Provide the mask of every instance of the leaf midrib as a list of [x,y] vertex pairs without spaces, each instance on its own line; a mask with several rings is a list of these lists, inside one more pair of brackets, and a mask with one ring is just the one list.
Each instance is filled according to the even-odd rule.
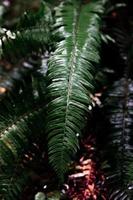
[[[77,39],[78,25],[80,24],[78,24],[80,16],[81,8],[82,7],[81,2],[80,3],[77,8],[74,9],[74,17],[73,30],[73,34],[72,32],[73,38],[72,36],[73,40],[72,39],[73,43],[73,49],[71,53],[70,62],[69,60],[68,66],[70,66],[70,73],[68,81],[67,98],[66,108],[66,112],[65,119],[64,128],[63,133],[64,131],[63,138],[63,144],[65,144],[66,129],[67,123],[68,119],[67,121],[68,116],[69,106],[71,93],[72,89],[72,84],[73,86],[72,82],[73,76],[75,70],[75,66],[74,63],[76,63],[76,57],[77,43]],[[61,153],[61,161],[63,160],[64,156],[63,156],[65,148],[65,145],[63,145],[63,151]]]

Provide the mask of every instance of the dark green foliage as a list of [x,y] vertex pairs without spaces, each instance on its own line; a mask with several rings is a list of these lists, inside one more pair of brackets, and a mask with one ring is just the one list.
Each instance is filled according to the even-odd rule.
[[[17,116],[17,117],[13,119],[7,118],[1,122],[1,134],[0,145],[1,149],[0,153],[1,161],[1,165],[11,165],[15,160],[18,156],[22,154],[24,150],[29,144],[29,140],[31,136],[31,131],[28,126],[27,121],[27,119],[29,124],[29,121],[34,119],[35,117],[41,113],[40,109],[39,108],[35,110],[32,110],[32,114],[31,111],[23,114],[22,116]],[[7,127],[7,123],[8,121],[8,125]],[[10,119],[10,124],[9,122]]]
[[72,1],[69,3],[61,3],[55,10],[55,33],[65,38],[56,44],[56,49],[49,61],[48,70],[48,78],[49,82],[48,89],[48,94],[50,101],[48,104],[47,115],[47,124],[46,129],[48,137],[48,149],[50,162],[57,173],[60,180],[63,180],[63,176],[66,171],[73,154],[78,150],[78,139],[76,134],[80,135],[83,128],[88,111],[88,107],[91,102],[90,94],[92,94],[95,86],[94,80],[94,76],[96,72],[100,58],[99,53],[101,43],[100,30],[101,19],[100,15],[103,11],[103,3],[100,1],[92,1],[88,4],[83,5],[81,1]]
[[[70,0],[63,1],[56,7],[54,6],[60,2],[54,2],[50,6],[42,0],[40,8],[37,12],[26,12],[20,19],[19,23],[14,25],[11,31],[5,31],[1,36],[2,45],[1,54],[1,64],[4,65],[0,70],[0,94],[4,97],[0,99],[0,198],[4,200],[17,200],[28,180],[29,176],[29,171],[27,166],[30,166],[30,173],[34,167],[29,164],[25,165],[24,160],[25,155],[30,149],[34,141],[36,141],[37,146],[45,147],[40,152],[40,157],[44,159],[44,152],[47,148],[49,162],[56,173],[60,183],[64,182],[64,176],[68,169],[79,147],[79,142],[86,123],[89,112],[99,99],[94,94],[96,90],[104,91],[107,82],[102,72],[113,70],[112,79],[108,84],[112,83],[115,77],[123,77],[114,83],[111,89],[107,91],[106,98],[103,104],[104,113],[107,124],[107,132],[104,138],[107,143],[103,152],[104,159],[107,160],[108,166],[105,171],[107,175],[107,182],[109,189],[108,199],[132,199],[133,158],[132,154],[133,144],[132,127],[133,129],[133,107],[132,58],[132,31],[124,33],[123,29],[119,30],[114,27],[110,36],[102,30],[101,32],[104,13],[109,14],[114,10],[124,8],[125,4],[113,6],[105,11],[104,4],[105,0],[93,0],[89,1],[85,0]],[[100,57],[103,38],[106,42],[109,39],[116,42],[115,48],[119,47],[123,65],[120,74],[116,74],[119,70],[114,65],[112,69],[105,66],[100,67]],[[111,56],[112,61],[118,56]],[[7,62],[10,67],[5,69]],[[44,162],[38,162],[38,157],[35,159],[39,164]],[[3,88],[7,90],[3,95]],[[103,45],[110,45],[110,42]],[[47,69],[47,59],[48,61],[48,72]],[[106,65],[108,62],[102,62]],[[95,121],[95,126],[97,125],[97,121]],[[105,57],[107,55],[102,52]],[[112,35],[115,38],[111,39]]]
[[34,29],[22,31],[15,34],[16,39],[9,39],[7,35],[6,40],[7,41],[3,42],[3,54],[4,59],[10,60],[12,63],[16,63],[18,59],[23,58],[30,55],[35,52],[38,52],[39,54],[39,50],[46,49],[46,46],[48,42],[48,35],[47,31],[40,27],[34,27]]
[[132,153],[133,147],[133,136],[132,132],[133,124],[133,83],[131,79],[122,78],[118,81],[116,81],[112,87],[108,92],[104,107],[104,113],[108,122],[107,124],[108,126],[106,134],[106,143],[105,147],[106,157],[108,159],[109,169],[107,169],[108,174],[107,183],[109,184],[109,188],[111,193],[110,199],[116,199],[123,198],[130,199],[132,191],[130,188],[132,185],[132,181],[133,177],[132,173],[133,167],[133,157]]
[[[39,98],[36,93],[39,91],[34,92],[31,86],[29,86],[25,89],[20,89],[19,92],[19,96],[11,98],[4,99],[4,101],[2,101],[0,106],[1,110],[0,123],[0,151],[1,165],[11,165],[26,148],[28,147],[31,137],[33,137],[31,127],[32,122],[40,116],[44,110],[45,106],[44,97],[42,100],[37,98]],[[30,90],[28,93],[26,91]]]
[[4,174],[0,175],[0,199],[3,200],[18,200],[19,195],[20,196],[23,189],[26,184],[27,183],[28,183],[29,178],[29,174],[25,171],[23,171],[20,167],[19,172],[15,173],[17,172],[12,172],[13,174],[9,176],[6,174]]
[[[46,50],[46,49],[50,50],[52,48],[52,44],[50,41],[50,29],[51,29],[50,25],[52,22],[52,18],[51,11],[47,4],[43,2],[42,2],[41,6],[38,12],[34,13],[33,12],[29,12],[25,13],[18,24],[16,28],[14,28],[14,31],[6,31],[1,34],[2,48],[2,58],[1,65],[3,65],[0,70],[0,87],[1,87],[5,88],[7,92],[13,90],[13,88],[21,84],[22,84],[23,80],[36,70],[40,66],[41,56]],[[8,65],[9,69],[5,69],[6,65]]]
[[[38,71],[30,77],[27,77],[15,92],[10,93],[3,99],[1,99],[0,106],[1,113],[0,114],[0,175],[0,195],[1,199],[5,200],[12,199],[18,199],[18,197],[21,193],[28,180],[28,175],[24,168],[23,163],[24,155],[28,150],[32,144],[32,141],[36,140],[37,141],[41,140],[44,130],[45,100],[45,91],[46,83],[43,70],[44,70],[45,66],[42,66],[42,70]],[[25,170],[23,175],[22,170]],[[28,86],[24,85],[28,83]],[[42,91],[42,86],[43,88],[44,91]],[[43,82],[41,81],[43,77]],[[38,132],[38,128],[40,129]]]
[[[62,3],[55,9],[53,29],[50,24],[53,23],[50,11],[46,4],[42,4],[41,9],[35,14],[25,14],[20,21],[19,25],[11,33],[7,31],[1,38],[2,42],[2,58],[13,64],[21,63],[20,68],[16,67],[8,73],[2,74],[2,79],[1,86],[10,91],[13,87],[12,94],[8,93],[2,101],[0,105],[1,111],[1,124],[0,130],[1,134],[0,143],[1,190],[0,194],[3,199],[17,199],[23,188],[26,183],[25,176],[20,176],[19,169],[13,172],[13,168],[22,164],[24,154],[28,150],[34,137],[37,141],[45,140],[44,132],[47,131],[48,141],[48,147],[49,161],[56,172],[60,181],[63,181],[65,173],[72,158],[79,147],[77,134],[81,134],[88,111],[88,106],[92,103],[91,96],[95,87],[95,77],[98,68],[100,57],[99,51],[101,46],[101,37],[100,33],[101,21],[101,15],[103,12],[103,1],[93,1],[88,4],[82,4],[82,1],[73,1],[70,3]],[[49,60],[47,77],[48,75],[47,100],[48,100],[46,125],[44,131],[45,119],[45,108],[46,100],[45,96],[46,80],[44,76],[44,66],[40,68],[41,63],[36,61],[30,62],[28,60],[29,58],[41,56],[46,50],[50,51],[54,51]],[[52,36],[49,30],[53,31]],[[17,85],[21,82],[19,86]]]
[[[132,66],[133,60],[132,55],[132,28],[129,22],[128,16],[127,14],[123,20],[123,15],[120,15],[120,12],[124,13],[124,10],[120,10],[117,15],[115,25],[110,27],[110,33],[114,38],[116,42],[116,47],[118,48],[121,59],[123,64],[123,68],[121,68],[119,74],[122,72],[122,75],[120,79],[114,82],[111,88],[107,90],[105,101],[103,102],[104,108],[104,114],[106,121],[106,131],[104,130],[102,131],[105,132],[105,137],[104,141],[106,141],[106,145],[104,144],[105,161],[107,159],[107,168],[105,167],[107,175],[107,183],[109,191],[108,199],[112,200],[125,199],[129,200],[133,198],[133,191],[132,182],[133,178],[132,174],[133,166],[133,136],[132,132],[133,124],[133,111],[132,113],[133,105],[133,95]],[[117,7],[114,8],[117,9]]]
[[[0,62],[3,64],[3,70],[1,67],[1,80],[0,87],[6,89],[5,97],[1,98],[0,107],[1,112],[0,115],[0,183],[0,198],[4,200],[13,199],[18,199],[22,191],[26,185],[28,179],[29,179],[27,171],[23,165],[24,156],[31,146],[33,141],[38,141],[42,139],[42,134],[44,134],[44,125],[45,98],[46,78],[45,80],[46,68],[46,64],[41,62],[41,60],[45,60],[45,56],[41,56],[41,50],[46,50],[46,46],[44,41],[48,42],[46,39],[46,33],[49,29],[48,30],[47,22],[45,25],[44,13],[42,13],[44,8],[42,5],[40,19],[39,21],[37,16],[37,18],[31,15],[30,19],[34,17],[36,21],[29,28],[23,27],[23,23],[21,21],[19,27],[14,33],[15,37],[14,40],[8,36],[8,31],[6,35],[2,36],[3,46],[2,45],[3,56],[1,57],[5,58]],[[9,65],[9,69],[5,69],[7,64]],[[5,59],[9,61],[5,63]],[[47,30],[44,30],[46,26]]]
[[40,9],[36,12],[31,11],[25,12],[14,29],[19,30],[32,28],[33,27],[40,23],[43,23],[45,20],[45,23],[51,23],[52,21],[52,15],[51,10],[49,6],[46,2],[41,1]]
[[50,10],[47,4],[42,3],[41,6],[40,10],[36,13],[25,13],[22,19],[20,19],[20,23],[18,25],[15,30],[9,33],[6,30],[5,33],[2,37],[1,35],[2,45],[2,57],[3,57],[13,63],[17,62],[18,60],[19,59],[28,56],[32,53],[38,53],[44,51],[48,48],[48,43],[50,49],[50,23],[52,23],[52,18]]

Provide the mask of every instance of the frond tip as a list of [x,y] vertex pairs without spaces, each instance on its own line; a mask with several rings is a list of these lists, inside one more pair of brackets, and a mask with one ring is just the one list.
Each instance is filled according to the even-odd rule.
[[62,181],[64,174],[73,155],[77,151],[78,147],[78,139],[76,135],[77,133],[80,135],[88,111],[88,107],[91,102],[90,95],[93,91],[94,87],[94,76],[96,69],[97,63],[98,65],[100,59],[99,54],[99,50],[101,42],[100,32],[101,18],[100,14],[96,11],[103,11],[103,5],[101,1],[90,1],[92,3],[84,4],[80,1],[71,1],[71,3],[61,3],[59,7],[56,9],[55,20],[56,18],[55,27],[55,33],[61,35],[64,39],[56,44],[56,48],[54,55],[50,58],[49,63],[48,76],[49,80],[48,91],[50,101],[48,105],[48,109],[47,126],[46,128],[48,137],[48,146],[49,158],[50,162],[54,168],[60,180]]

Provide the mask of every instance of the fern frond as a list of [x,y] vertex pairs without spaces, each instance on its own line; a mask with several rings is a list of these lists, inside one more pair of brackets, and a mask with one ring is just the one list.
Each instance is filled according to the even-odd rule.
[[18,200],[19,197],[27,183],[29,179],[29,175],[27,171],[21,169],[21,172],[20,169],[18,174],[18,172],[14,174],[10,175],[4,174],[0,175],[0,199],[3,200]]
[[52,22],[52,15],[51,10],[49,4],[43,1],[41,1],[40,5],[40,9],[36,12],[31,11],[25,12],[19,20],[18,23],[14,29],[15,30],[20,30],[25,29],[25,30],[35,26],[43,21],[44,21],[48,23]]
[[[1,166],[4,165],[12,165],[18,157],[28,146],[30,141],[33,136],[31,126],[32,128],[32,123],[37,123],[37,119],[41,116],[43,116],[43,114],[45,107],[45,100],[43,95],[41,92],[41,98],[39,97],[39,93],[36,88],[36,91],[33,90],[31,86],[25,86],[27,87],[22,89],[11,98],[9,97],[4,98],[0,104],[0,108],[1,112],[0,117],[0,160]],[[41,125],[41,120],[39,124]]]
[[12,114],[9,118],[5,117],[3,121],[3,116],[1,117],[2,121],[0,125],[0,157],[1,165],[11,165],[24,150],[24,149],[28,147],[30,139],[32,135],[31,130],[29,130],[29,128],[28,123],[30,123],[29,121],[35,120],[33,119],[42,113],[42,109],[35,109],[37,110],[32,110],[29,112],[25,113],[21,116],[13,117]]
[[46,50],[50,44],[51,39],[50,38],[50,25],[52,21],[51,12],[50,8],[49,7],[43,4],[38,12],[39,13],[34,14],[34,15],[30,13],[25,15],[24,19],[20,19],[20,22],[16,30],[10,32],[10,34],[9,35],[9,31],[5,31],[1,37],[2,45],[2,52],[3,50],[2,56],[11,62],[15,62],[19,59],[24,57],[34,52],[38,52]]
[[49,59],[48,76],[49,81],[48,90],[48,94],[50,101],[48,104],[47,114],[48,114],[47,120],[47,124],[46,129],[48,137],[48,144],[49,160],[58,175],[58,176],[61,181],[63,180],[63,176],[67,169],[69,163],[73,155],[77,150],[78,146],[78,139],[76,135],[77,133],[81,135],[81,131],[84,126],[84,123],[86,119],[86,115],[88,111],[88,105],[91,104],[90,94],[93,92],[94,86],[94,75],[96,71],[96,67],[99,62],[99,52],[101,41],[100,33],[101,17],[99,12],[103,12],[103,5],[102,1],[92,1],[87,4],[83,4],[82,1],[69,1],[69,3],[61,3],[56,9],[55,20],[56,18],[55,27],[55,33],[65,38],[56,44],[56,49],[53,56]]
[[117,199],[115,200],[122,199],[132,199],[133,195],[133,176],[132,172],[133,168],[133,136],[132,132],[133,124],[133,111],[132,113],[133,107],[133,82],[131,79],[123,78],[115,82],[112,88],[108,93],[107,99],[106,97],[104,115],[105,113],[109,122],[106,134],[108,133],[106,141],[107,143],[105,146],[106,158],[110,167],[106,169],[107,175],[107,183],[109,186],[110,194],[109,199],[112,200]]
[[2,57],[12,62],[12,63],[16,63],[20,58],[28,57],[26,56],[30,55],[35,52],[38,53],[43,51],[41,50],[45,51],[48,45],[49,42],[50,44],[49,35],[49,31],[47,28],[46,24],[41,24],[39,25],[30,29],[24,30],[23,29],[20,33],[19,31],[15,33],[14,37],[16,37],[13,39],[8,37],[5,32],[5,36],[6,37],[2,38]]

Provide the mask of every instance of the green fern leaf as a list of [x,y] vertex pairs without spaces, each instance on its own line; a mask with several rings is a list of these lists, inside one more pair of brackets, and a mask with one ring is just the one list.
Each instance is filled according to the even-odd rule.
[[[32,128],[35,126],[34,123],[36,124],[38,120],[41,129],[41,124],[40,115],[42,118],[45,107],[45,103],[44,94],[39,92],[36,88],[41,86],[34,86],[34,91],[31,85],[30,86],[26,86],[26,88],[21,89],[21,93],[20,94],[20,90],[13,96],[9,98],[9,97],[4,98],[0,104],[0,108],[1,112],[0,117],[0,164],[1,166],[5,165],[9,165],[12,166],[13,164],[18,158],[25,150],[30,145],[30,141],[33,136],[32,132],[33,134]],[[38,136],[39,138],[39,134],[38,132]]]
[[36,14],[30,13],[25,14],[14,31],[4,31],[2,35],[1,34],[2,48],[2,54],[1,56],[13,63],[17,62],[19,58],[27,57],[27,55],[32,55],[30,54],[34,52],[38,53],[43,51],[50,46],[50,45],[52,38],[50,40],[50,25],[52,22],[52,18],[51,11],[47,4],[42,3],[40,9]]
[[14,174],[10,175],[10,176],[6,174],[1,174],[0,177],[0,199],[3,200],[18,200],[20,195],[22,192],[24,188],[24,187],[28,181],[29,180],[29,176],[28,172],[22,169],[21,168],[21,173],[19,169],[19,173],[14,172]]
[[43,53],[41,52],[47,49],[48,43],[50,44],[49,34],[49,30],[47,25],[44,23],[38,25],[30,29],[18,31],[13,33],[15,38],[10,38],[5,32],[5,36],[2,39],[2,58],[8,60],[13,63],[16,63],[18,60],[28,56],[35,52],[39,54],[39,52]]
[[[7,115],[6,118],[1,117],[2,121],[0,124],[0,161],[1,165],[12,165],[21,153],[23,153],[26,148],[28,147],[31,136],[33,137],[29,128],[28,124],[31,121],[35,120],[36,117],[41,113],[43,109],[41,108],[36,109],[38,108],[31,110],[28,112],[26,112],[19,116],[15,116],[10,115],[8,119]],[[7,124],[8,122],[8,126]]]
[[47,3],[43,1],[41,1],[40,5],[40,9],[36,12],[31,11],[25,12],[19,20],[15,28],[13,29],[16,30],[20,30],[25,29],[25,30],[36,26],[38,24],[43,22],[41,21],[44,21],[48,23],[52,22],[52,16],[51,9],[48,3]]
[[49,158],[50,162],[54,168],[57,173],[60,180],[63,181],[63,176],[67,169],[69,163],[72,157],[75,153],[79,147],[77,134],[81,135],[81,131],[84,126],[84,124],[88,110],[88,106],[91,102],[90,94],[94,91],[94,75],[96,71],[96,67],[100,61],[99,53],[101,42],[100,32],[101,18],[100,14],[102,13],[103,9],[103,5],[102,1],[92,1],[87,4],[83,4],[82,1],[68,1],[71,3],[62,3],[56,9],[55,20],[56,18],[55,27],[55,34],[59,35],[65,38],[56,44],[56,49],[54,55],[50,58],[49,62],[48,75],[49,82],[48,89],[48,93],[50,100],[47,111],[48,113],[46,130],[48,135],[48,146]]

